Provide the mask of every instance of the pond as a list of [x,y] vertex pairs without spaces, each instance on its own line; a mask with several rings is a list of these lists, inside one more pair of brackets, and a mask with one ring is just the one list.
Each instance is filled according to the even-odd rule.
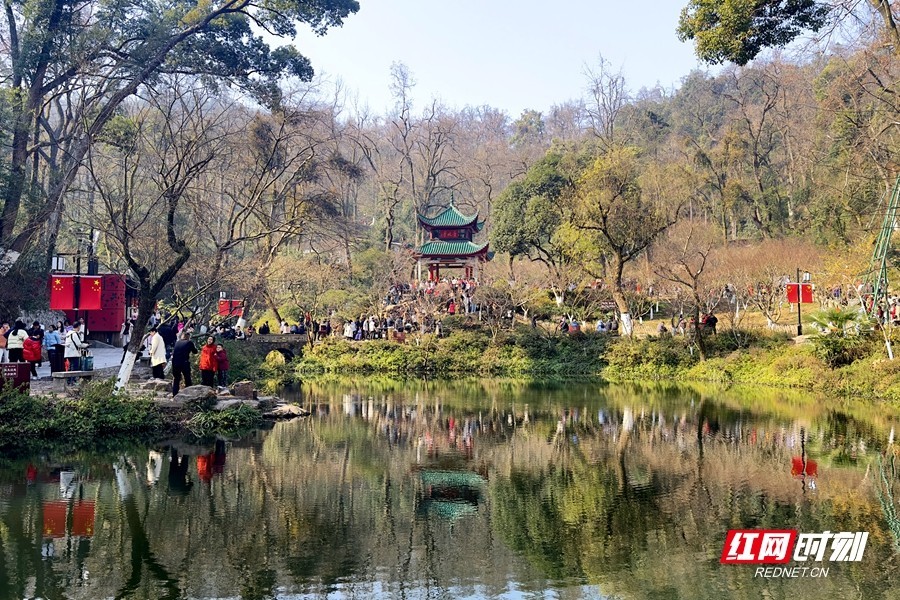
[[[899,523],[893,441],[895,421],[874,407],[841,408],[783,391],[591,383],[526,383],[511,381],[401,381],[362,379],[304,384],[295,398],[312,411],[310,418],[280,423],[241,439],[200,443],[169,439],[149,447],[130,447],[112,453],[45,454],[4,458],[0,464],[0,598],[459,598],[868,598],[896,596]],[[763,578],[754,565],[722,565],[720,561],[728,529],[796,529],[802,533],[869,532],[861,561],[815,563],[821,576]]]

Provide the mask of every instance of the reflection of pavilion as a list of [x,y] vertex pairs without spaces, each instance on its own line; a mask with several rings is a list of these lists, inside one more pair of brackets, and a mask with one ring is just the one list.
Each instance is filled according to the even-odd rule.
[[463,517],[475,514],[484,494],[486,483],[485,479],[476,473],[469,471],[455,471],[422,469],[419,473],[419,481],[421,488],[416,497],[416,514],[439,517],[453,522]]

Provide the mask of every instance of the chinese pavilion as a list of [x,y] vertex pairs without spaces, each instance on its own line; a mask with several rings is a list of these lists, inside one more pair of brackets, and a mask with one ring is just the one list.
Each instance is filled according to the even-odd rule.
[[458,211],[451,200],[450,206],[435,216],[429,218],[421,214],[417,215],[419,223],[430,237],[416,251],[417,265],[416,276],[421,282],[423,265],[427,266],[429,281],[439,280],[441,268],[463,268],[467,279],[477,278],[479,265],[491,258],[487,243],[480,244],[473,241],[473,236],[482,230],[485,221],[478,221],[478,214],[467,216]]

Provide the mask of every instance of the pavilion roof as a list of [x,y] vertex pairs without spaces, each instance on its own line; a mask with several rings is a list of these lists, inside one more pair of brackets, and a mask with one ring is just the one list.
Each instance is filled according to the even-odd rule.
[[430,240],[418,248],[417,253],[422,256],[471,256],[479,254],[486,251],[488,243],[479,244],[469,241],[454,241]]
[[420,213],[418,216],[420,223],[427,228],[456,227],[474,226],[478,232],[483,225],[483,221],[478,222],[478,214],[470,216],[465,215],[458,210],[452,202],[449,206],[434,217],[426,217]]

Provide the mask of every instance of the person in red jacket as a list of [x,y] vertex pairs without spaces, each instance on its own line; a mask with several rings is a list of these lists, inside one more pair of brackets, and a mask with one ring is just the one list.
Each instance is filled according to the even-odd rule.
[[33,378],[37,378],[38,376],[36,369],[37,365],[41,362],[42,358],[41,353],[42,347],[40,339],[37,333],[33,332],[30,336],[25,339],[23,343],[23,359],[31,364],[31,374]]
[[216,349],[217,367],[218,385],[221,387],[227,387],[228,381],[229,362],[226,350],[222,344],[217,344]]
[[199,366],[201,374],[202,385],[210,387],[215,387],[215,376],[218,368],[217,359],[217,345],[214,337],[208,336],[206,345],[202,346],[200,353]]

